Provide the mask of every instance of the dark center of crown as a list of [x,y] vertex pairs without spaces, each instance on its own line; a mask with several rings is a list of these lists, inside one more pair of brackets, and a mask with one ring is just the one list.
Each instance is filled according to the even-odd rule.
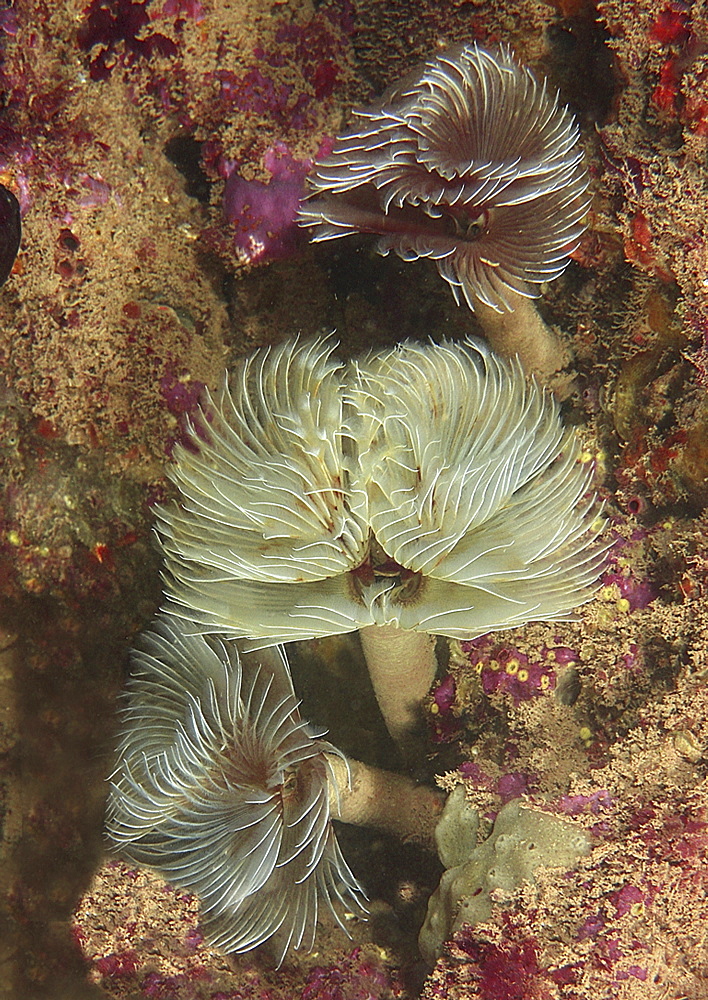
[[408,603],[415,599],[423,583],[423,574],[404,567],[388,556],[374,536],[371,536],[368,553],[365,558],[350,574],[356,593],[361,596],[365,588],[383,579],[392,581],[392,593],[396,603]]
[[448,213],[451,218],[455,228],[455,235],[467,241],[476,241],[488,233],[490,222],[490,213],[486,208],[478,209],[474,206],[464,207],[453,206],[448,209]]

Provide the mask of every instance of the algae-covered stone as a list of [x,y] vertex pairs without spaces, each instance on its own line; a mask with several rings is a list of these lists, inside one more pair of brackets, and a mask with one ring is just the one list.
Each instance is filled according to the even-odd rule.
[[[491,892],[496,889],[495,900],[502,894],[510,894],[525,882],[534,882],[534,871],[541,866],[569,869],[574,867],[580,857],[590,852],[590,838],[587,832],[562,819],[524,806],[520,800],[513,800],[500,810],[491,835],[485,842],[472,850],[467,861],[450,868],[443,874],[438,888],[429,900],[427,917],[419,936],[420,951],[432,965],[440,953],[443,943],[457,932],[463,924],[475,924],[489,919],[492,912]],[[450,856],[451,823],[444,834],[446,856]],[[469,826],[464,822],[461,831],[461,840],[467,839]]]

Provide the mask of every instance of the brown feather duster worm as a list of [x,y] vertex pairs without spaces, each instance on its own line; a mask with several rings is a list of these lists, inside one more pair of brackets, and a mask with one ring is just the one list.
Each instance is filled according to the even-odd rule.
[[355,125],[336,139],[330,154],[317,162],[310,183],[314,193],[301,207],[299,222],[313,228],[313,240],[320,241],[362,232],[378,234],[381,253],[393,250],[404,260],[432,257],[459,302],[461,296],[473,310],[479,301],[500,312],[515,308],[509,291],[533,297],[539,284],[560,276],[585,227],[583,222],[588,206],[588,178],[581,161],[577,127],[570,112],[503,46],[487,50],[474,43],[458,46],[434,58],[385,93],[378,105],[355,112]]

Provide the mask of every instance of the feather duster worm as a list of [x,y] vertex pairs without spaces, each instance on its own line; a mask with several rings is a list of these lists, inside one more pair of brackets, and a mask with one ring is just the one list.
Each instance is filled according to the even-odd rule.
[[364,894],[342,856],[330,820],[334,817],[346,822],[374,826],[431,848],[444,801],[440,791],[346,758],[300,717],[287,663],[280,647],[240,656],[234,643],[192,634],[182,621],[165,615],[146,633],[134,654],[117,769],[112,778],[107,815],[107,831],[112,847],[134,862],[155,868],[168,880],[200,897],[204,929],[208,941],[228,952],[244,952],[273,939],[281,962],[289,948],[312,947],[319,907],[324,902],[346,934],[342,910],[365,916]]
[[165,618],[146,634],[134,656],[122,739],[118,749],[120,764],[113,776],[106,827],[112,846],[136,863],[151,866],[176,885],[200,896],[205,934],[210,942],[226,951],[243,952],[276,937],[281,961],[289,947],[312,947],[319,904],[324,901],[344,929],[340,912],[344,908],[363,913],[363,894],[341,854],[329,819],[330,758],[338,753],[301,719],[286,663],[277,649],[241,660],[234,644],[187,634],[182,622]]
[[[466,639],[533,620],[560,619],[592,596],[604,557],[597,540],[595,499],[587,497],[593,468],[580,462],[580,445],[574,433],[563,429],[554,400],[525,377],[519,363],[499,360],[480,344],[401,345],[345,367],[332,359],[332,341],[294,342],[252,356],[215,399],[204,397],[204,429],[193,433],[194,451],[180,448],[170,474],[181,495],[177,503],[157,513],[167,567],[168,609],[202,628],[252,640],[251,647],[375,627],[362,633],[374,687],[390,730],[397,738],[410,725],[415,706],[431,684],[436,665],[429,633]],[[391,645],[377,651],[385,626],[406,649],[398,656]]]
[[585,227],[583,220],[589,205],[587,177],[573,117],[503,45],[486,51],[475,43],[458,46],[428,61],[386,92],[377,105],[355,113],[355,124],[336,140],[330,154],[318,161],[310,181],[312,193],[299,210],[300,225],[311,227],[315,242],[360,233],[377,234],[380,252],[394,251],[404,260],[432,257],[458,302],[463,298],[476,313],[497,352],[507,354],[519,353],[528,369],[553,370],[558,365],[559,347],[528,299],[539,294],[538,286],[561,275]]

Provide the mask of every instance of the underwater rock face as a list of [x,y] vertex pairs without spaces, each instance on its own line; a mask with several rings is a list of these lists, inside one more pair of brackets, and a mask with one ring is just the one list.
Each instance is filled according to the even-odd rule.
[[523,806],[520,799],[508,803],[499,811],[490,837],[471,852],[468,860],[447,870],[442,877],[439,887],[429,900],[427,916],[419,937],[420,951],[431,965],[439,957],[443,944],[457,933],[463,925],[473,926],[491,918],[493,903],[501,903],[525,882],[534,882],[534,871],[541,866],[565,869],[573,868],[579,858],[590,854],[591,838],[587,832],[565,820]]
[[[386,996],[390,980],[401,997],[405,948],[369,942],[357,959],[323,942],[318,969],[298,964],[277,982],[248,961],[235,970],[200,941],[194,906],[183,937],[162,931],[190,902],[124,866],[102,868],[102,892],[88,892],[71,934],[69,916],[99,859],[105,753],[128,638],[147,623],[159,599],[159,567],[151,546],[152,505],[168,500],[163,464],[205,384],[214,389],[226,361],[304,330],[308,336],[336,326],[348,356],[408,337],[423,343],[433,331],[457,340],[479,332],[469,311],[457,309],[433,262],[371,258],[353,237],[246,273],[223,217],[223,187],[230,173],[268,184],[267,152],[283,143],[296,162],[310,160],[340,131],[348,113],[444,47],[499,38],[562,93],[579,119],[594,194],[590,226],[564,275],[544,294],[544,316],[563,328],[576,357],[566,380],[565,417],[578,426],[606,476],[607,508],[617,540],[611,581],[577,621],[492,637],[479,684],[472,664],[455,670],[454,743],[428,748],[436,772],[473,759],[494,788],[512,770],[532,793],[566,796],[589,824],[610,823],[611,871],[597,863],[564,899],[549,891],[538,916],[505,910],[497,939],[489,929],[458,939],[425,988],[426,999],[589,996],[597,1000],[653,1000],[657,992],[702,998],[706,988],[705,760],[708,735],[704,700],[708,609],[705,398],[708,381],[705,162],[708,97],[705,6],[652,0],[421,2],[416,18],[401,0],[294,0],[270,5],[242,0],[73,0],[65,4],[20,0],[0,10],[2,109],[1,180],[22,205],[23,242],[9,278],[0,293],[0,612],[9,633],[19,635],[7,686],[20,704],[3,718],[3,792],[13,807],[2,835],[13,865],[5,946],[21,965],[17,997],[166,996],[187,1000],[261,992],[270,998],[329,998],[337,990]],[[620,374],[661,344],[660,326],[637,305],[648,293],[672,307],[681,334],[668,359],[670,383],[660,370],[631,410],[647,428],[636,443],[614,433],[612,392]],[[554,681],[543,648],[576,649],[580,696],[561,718],[543,683]],[[192,141],[188,170],[165,155],[175,136]],[[538,673],[520,680],[526,654]],[[359,978],[366,960],[382,974]],[[504,663],[491,650],[514,647]]]

